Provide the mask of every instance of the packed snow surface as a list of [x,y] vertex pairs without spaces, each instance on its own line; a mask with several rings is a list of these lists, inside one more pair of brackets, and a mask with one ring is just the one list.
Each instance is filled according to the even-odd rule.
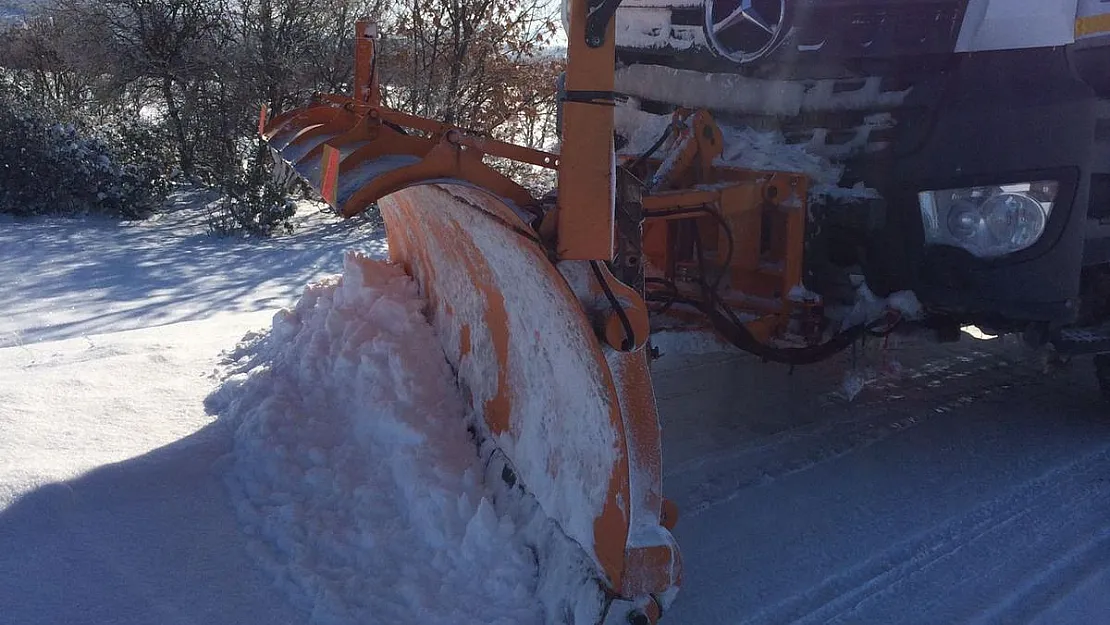
[[[388,268],[359,259],[344,278],[344,250],[381,251],[381,232],[304,213],[300,233],[264,243],[206,237],[199,206],[188,201],[149,223],[0,219],[0,536],[0,622],[31,625],[258,624],[435,622],[453,608],[453,619],[540,618],[515,600],[566,580],[528,581],[512,527],[481,502],[485,491],[461,455],[461,438],[447,417],[459,409],[435,362],[401,348],[423,345],[429,329],[412,316],[412,287]],[[664,434],[664,491],[681,509],[676,534],[683,555],[684,585],[663,623],[848,623],[894,625],[953,623],[1068,625],[1105,622],[1110,610],[1110,428],[1088,360],[1053,372],[1031,364],[1004,339],[951,346],[901,346],[879,340],[823,364],[790,372],[687,335],[660,336],[665,354],[652,371]],[[852,403],[840,397],[844,371],[873,366],[888,351],[902,366],[866,385]],[[389,379],[322,381],[327,372],[377,372],[389,365]],[[448,589],[521,591],[493,602],[467,595],[449,596]],[[442,474],[416,456],[426,454],[463,472]],[[374,491],[345,482],[361,469]],[[420,415],[444,426],[433,432],[409,420]],[[359,332],[380,352],[351,346]],[[368,501],[404,516],[384,520]],[[374,425],[360,418],[365,409],[386,415]],[[405,605],[429,611],[391,619]],[[417,381],[408,366],[436,373]],[[224,417],[205,414],[205,397]],[[439,513],[440,526],[416,517]],[[473,563],[465,578],[453,566]]]
[[304,284],[323,275],[339,271],[344,250],[356,245],[367,251],[380,252],[385,249],[381,231],[367,233],[369,224],[365,218],[342,222],[311,204],[302,204],[296,217],[297,234],[256,241],[241,241],[211,236],[207,229],[208,203],[217,197],[195,189],[183,188],[175,192],[165,210],[147,220],[122,222],[96,218],[19,220],[0,214],[0,274],[3,278],[0,312],[0,347],[13,346],[209,319],[213,317],[274,310],[293,302]]
[[234,463],[228,478],[237,512],[247,534],[251,551],[318,623],[539,623],[540,615],[533,595],[536,563],[509,519],[498,517],[481,483],[482,468],[466,426],[466,406],[434,332],[425,319],[415,283],[399,267],[352,255],[347,258],[343,276],[310,285],[294,309],[276,314],[270,336],[244,343],[235,354],[237,374],[210,398],[209,405],[234,428]]

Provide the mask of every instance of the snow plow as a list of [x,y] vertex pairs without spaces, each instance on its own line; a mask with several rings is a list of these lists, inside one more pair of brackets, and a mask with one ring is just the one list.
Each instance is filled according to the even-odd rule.
[[[730,341],[769,360],[792,363],[814,362],[849,344],[853,333],[830,331],[817,300],[801,286],[807,194],[805,175],[721,167],[722,134],[706,111],[678,109],[652,147],[633,157],[618,157],[614,147],[615,2],[571,1],[568,61],[561,107],[561,149],[557,155],[471,135],[462,129],[383,107],[375,60],[375,27],[360,21],[356,35],[356,79],[352,95],[319,95],[310,105],[269,118],[264,109],[258,130],[276,153],[344,216],[353,216],[377,205],[385,222],[391,259],[415,278],[428,302],[428,315],[473,410],[473,431],[492,478],[505,486],[504,500],[533,502],[556,529],[560,544],[536,540],[541,571],[578,571],[546,605],[549,621],[559,623],[655,623],[673,600],[681,580],[680,554],[672,534],[678,510],[663,498],[660,433],[650,373],[654,327],[711,328]],[[512,159],[557,171],[557,192],[539,199],[484,162],[489,156]]]

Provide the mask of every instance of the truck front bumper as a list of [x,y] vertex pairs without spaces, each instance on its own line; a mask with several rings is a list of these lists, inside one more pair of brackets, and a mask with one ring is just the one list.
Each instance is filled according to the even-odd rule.
[[[958,55],[949,69],[917,85],[906,101],[889,149],[852,163],[861,178],[884,195],[887,205],[885,224],[873,237],[867,265],[868,281],[879,291],[913,289],[927,309],[966,321],[1018,327],[1028,322],[1069,323],[1076,317],[1093,176],[1110,171],[1110,159],[1096,132],[1110,108],[1074,69],[1067,47]],[[1042,237],[1028,249],[994,259],[981,259],[958,247],[926,246],[918,192],[1042,180],[1058,180],[1059,192]]]

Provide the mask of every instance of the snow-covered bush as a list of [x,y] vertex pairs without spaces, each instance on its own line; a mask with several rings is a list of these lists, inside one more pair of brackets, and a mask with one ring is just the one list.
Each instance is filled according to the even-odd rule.
[[95,136],[72,125],[52,122],[0,94],[0,212],[25,216],[42,214],[73,215],[95,214],[127,218],[140,218],[149,213],[165,195],[167,184],[164,166],[141,144],[150,137],[139,127],[122,129],[115,133]]
[[265,143],[255,139],[246,150],[241,166],[231,171],[220,185],[225,196],[210,206],[214,209],[207,223],[211,232],[221,235],[244,234],[248,235],[267,236],[280,230],[290,233],[293,229],[291,219],[295,212],[295,205],[288,195],[289,180],[279,172],[275,172],[275,166]]

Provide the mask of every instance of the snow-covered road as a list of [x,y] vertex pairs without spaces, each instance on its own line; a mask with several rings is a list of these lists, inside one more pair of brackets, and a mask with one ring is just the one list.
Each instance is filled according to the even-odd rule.
[[[873,347],[856,364],[880,373],[851,403],[839,395],[853,356],[793,372],[729,352],[670,354],[658,362],[656,386],[664,423],[665,488],[683,511],[676,532],[684,556],[685,585],[665,623],[698,624],[861,623],[1034,623],[1049,625],[1110,622],[1110,420],[1085,360],[1049,374],[1008,340],[959,344]],[[300,235],[248,246],[206,238],[194,213],[182,212],[142,225],[0,220],[0,623],[193,623],[243,625],[293,623],[396,623],[396,617],[355,610],[344,615],[341,594],[313,604],[288,586],[336,575],[335,562],[303,557],[275,584],[273,567],[261,567],[227,488],[234,434],[205,410],[204,402],[219,383],[220,356],[248,332],[268,328],[277,306],[292,306],[307,281],[341,271],[345,249],[381,250],[372,229],[341,227],[310,215]],[[352,578],[348,590],[384,594],[365,603],[375,609],[404,591]],[[471,536],[485,561],[504,561],[479,534]],[[277,526],[278,550],[299,544]],[[345,535],[353,549],[369,548],[356,532]],[[474,511],[451,506],[456,526]],[[433,613],[425,622],[450,622],[449,611]],[[482,610],[469,605],[468,622],[481,622]],[[436,564],[454,575],[451,556]],[[428,568],[404,573],[427,581]]]
[[1006,341],[897,349],[900,377],[877,381],[850,404],[839,397],[839,382],[851,356],[788,375],[784,368],[762,365],[742,356],[718,356],[707,364],[680,357],[657,373],[665,432],[666,489],[686,512],[677,529],[687,573],[683,595],[670,615],[676,623],[1065,623],[1110,622],[1110,438],[1110,423],[1086,361],[1048,375],[1021,348]]

